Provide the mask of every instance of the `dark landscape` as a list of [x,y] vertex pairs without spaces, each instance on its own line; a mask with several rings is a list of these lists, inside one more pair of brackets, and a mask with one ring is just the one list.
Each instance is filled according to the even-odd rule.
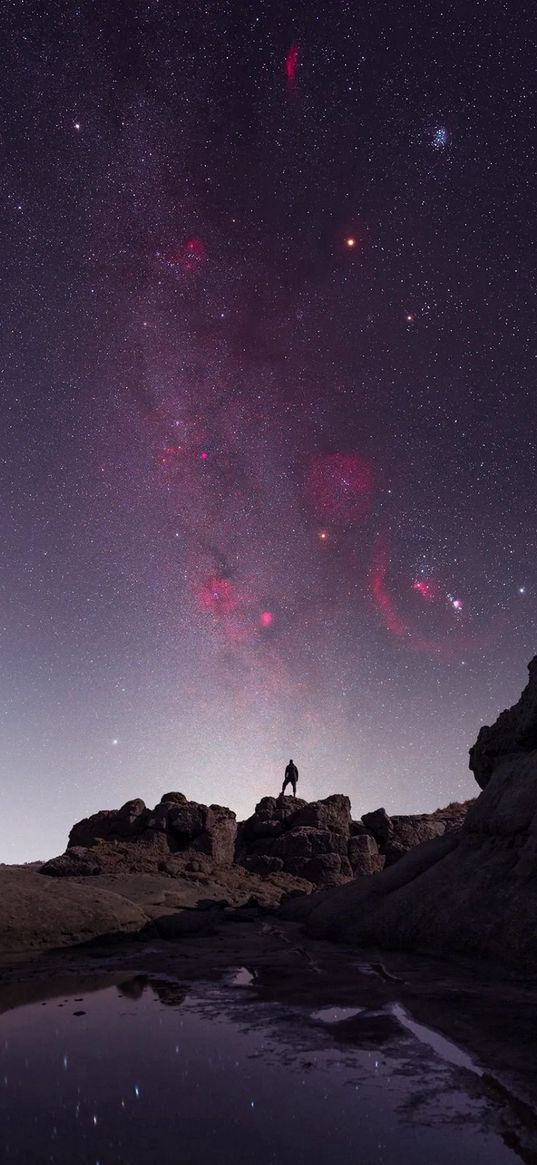
[[[340,1071],[359,1091],[368,1111],[366,1060],[407,1079],[393,1102],[399,1146],[410,1123],[418,1140],[404,1149],[406,1161],[422,1160],[436,1122],[446,1124],[446,1163],[457,1149],[463,1110],[468,1106],[468,1126],[458,1151],[491,1161],[537,1161],[537,1021],[535,1017],[535,861],[537,701],[537,656],[529,666],[529,681],[518,702],[481,731],[469,756],[480,791],[474,801],[421,815],[392,817],[381,808],[353,822],[348,797],[338,793],[311,804],[294,797],[263,798],[252,817],[238,825],[230,809],[188,802],[181,793],[167,793],[153,810],[136,798],[117,810],[105,810],[73,825],[65,854],[32,868],[3,867],[0,874],[3,957],[0,972],[0,1009],[28,1011],[39,1046],[44,1006],[66,1008],[53,1027],[67,1063],[78,1040],[71,1023],[79,1019],[94,1054],[106,1037],[100,1010],[91,1029],[92,999],[106,1001],[111,1025],[119,1014],[138,1015],[140,1000],[185,1014],[196,1045],[212,1015],[246,1033],[250,1059],[261,1056],[266,1065],[284,1061],[292,1089],[307,1087],[324,1059],[324,1088]],[[29,1144],[19,1130],[18,1102],[3,1113],[7,1135],[4,1160],[22,1161]],[[162,1136],[145,1133],[134,1160],[149,1161],[167,1145],[176,1116],[167,1111]],[[306,1160],[311,1144],[276,1143],[265,1130],[268,1147],[261,1160]],[[115,1163],[134,1151],[132,1125],[122,1133],[105,1131],[108,1159]],[[60,1130],[51,1160],[67,1161],[73,1145],[62,1104],[52,1127]],[[191,1160],[219,1144],[223,1132],[216,1107]],[[206,1087],[204,1064],[185,1062],[181,1044],[181,1069],[194,1089]],[[222,1161],[232,1161],[242,1144],[240,1127],[220,1151]],[[244,1076],[239,1087],[224,1089],[223,1105],[244,1104]],[[338,1161],[353,1160],[354,1141],[338,1143]],[[147,1085],[145,1052],[131,1071]],[[249,1086],[255,1106],[260,1082],[254,1075]],[[386,1131],[386,1157],[394,1153],[393,1135]],[[23,1098],[28,1072],[14,1083]],[[225,1055],[218,1042],[206,1055]],[[328,1161],[334,1143],[318,1159]],[[481,1142],[475,1130],[488,1129]]]
[[0,10],[0,1165],[537,1165],[537,263],[537,8],[507,0],[330,0],[10,0]]

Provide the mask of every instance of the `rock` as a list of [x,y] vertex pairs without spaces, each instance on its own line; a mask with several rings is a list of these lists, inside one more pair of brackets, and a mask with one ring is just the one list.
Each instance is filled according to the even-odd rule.
[[366,828],[378,842],[383,843],[387,841],[392,830],[391,820],[384,808],[380,808],[375,811],[367,813],[362,816],[362,822]]
[[193,841],[192,848],[198,850],[210,856],[215,864],[226,865],[233,864],[237,829],[236,816],[232,811],[224,807],[216,805],[211,805],[208,810],[205,823],[205,831]]
[[308,804],[299,798],[281,796],[277,798],[271,797],[264,797],[256,806],[254,814],[241,825],[241,832],[245,838],[251,838],[276,837],[283,833],[286,825],[295,814],[299,810]]
[[74,876],[96,876],[102,872],[102,867],[96,855],[89,849],[82,847],[71,847],[66,853],[45,863],[41,866],[40,873],[49,876],[57,877]]
[[107,837],[123,838],[136,836],[142,832],[148,815],[144,802],[138,798],[127,802],[118,810],[102,811],[75,824],[70,833],[67,847],[88,847],[93,845],[100,839]]
[[363,834],[355,834],[349,839],[348,850],[348,855],[353,877],[376,874],[384,867],[384,858],[380,856],[378,845],[374,838],[367,834],[364,829]]
[[363,815],[362,822],[377,843],[383,866],[389,866],[399,859],[409,850],[435,837],[441,836],[447,831],[461,827],[471,802],[461,803],[454,802],[444,809],[440,809],[430,814],[410,815],[396,815],[389,817],[384,808]]
[[67,854],[47,864],[45,873],[68,876],[94,873],[87,860],[80,864],[67,859],[74,848],[93,849],[101,870],[110,872],[127,871],[149,872],[154,868],[174,875],[180,872],[181,864],[177,864],[177,856],[199,853],[212,860],[213,865],[228,865],[233,862],[237,827],[235,815],[230,809],[216,805],[208,806],[189,801],[180,793],[167,793],[151,812],[140,799],[127,802],[120,810],[102,811],[76,824],[70,832]]
[[[249,869],[261,870],[273,868],[274,859],[282,863],[283,872],[314,881],[318,885],[336,884],[353,877],[348,855],[348,846],[351,827],[350,802],[347,796],[335,794],[323,800],[309,803],[294,797],[264,798],[259,802],[253,815],[239,826],[237,838],[236,861]],[[317,863],[312,860],[323,855],[332,856],[335,861]]]
[[303,866],[303,876],[318,886],[329,886],[341,884],[342,879],[349,880],[352,876],[352,870],[347,857],[336,853],[323,853],[314,857]]
[[351,819],[350,811],[351,807],[349,798],[343,795],[335,794],[323,800],[304,804],[298,811],[294,813],[291,820],[292,828],[305,827],[328,830],[332,833],[341,833],[348,837],[350,833]]
[[[537,749],[530,746],[537,739],[536,660],[530,666],[530,682],[519,701],[492,726],[481,731],[470,754],[482,792],[468,809],[462,825],[458,824],[464,806],[453,805],[425,817],[444,824],[446,832],[407,851],[398,861],[372,879],[361,878],[346,886],[324,892],[303,905],[310,929],[318,936],[362,944],[447,955],[460,954],[500,961],[533,974],[537,955]],[[403,832],[396,822],[386,845],[393,845]],[[415,820],[414,824],[411,839],[416,836]]]
[[344,836],[332,833],[326,829],[318,829],[307,827],[300,827],[291,830],[273,842],[270,851],[272,855],[282,857],[285,863],[288,858],[310,858],[318,854],[335,853],[347,856],[347,843]]
[[537,655],[528,664],[529,679],[517,703],[500,714],[492,727],[485,725],[480,729],[477,740],[470,750],[469,765],[480,788],[484,789],[488,783],[497,764],[503,759],[537,751]]
[[174,805],[168,812],[168,823],[170,831],[183,845],[187,844],[202,833],[206,831],[209,817],[209,810],[207,806],[192,802],[185,802],[184,804]]
[[91,877],[79,882],[61,877],[42,877],[41,873],[5,867],[0,873],[0,929],[3,952],[26,951],[72,945],[85,942],[97,936],[114,936],[143,932],[150,922],[144,910],[132,900],[102,886],[100,877]]
[[283,871],[284,863],[282,858],[263,854],[252,854],[245,859],[245,868],[252,872],[260,875],[264,875]]
[[175,806],[174,802],[161,801],[152,812],[146,822],[146,829],[153,830],[160,832],[167,833],[170,825],[169,818],[170,812]]

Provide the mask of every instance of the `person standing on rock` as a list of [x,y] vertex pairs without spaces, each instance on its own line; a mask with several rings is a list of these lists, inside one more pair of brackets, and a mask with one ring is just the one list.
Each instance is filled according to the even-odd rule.
[[296,786],[298,779],[298,769],[291,758],[287,766],[286,766],[283,785],[281,793],[282,797],[288,784],[292,785],[293,795],[296,798]]

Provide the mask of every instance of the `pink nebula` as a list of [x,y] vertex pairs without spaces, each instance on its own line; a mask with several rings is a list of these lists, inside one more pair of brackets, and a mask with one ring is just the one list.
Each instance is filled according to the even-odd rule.
[[241,598],[235,585],[231,580],[223,577],[211,576],[197,589],[196,596],[201,609],[217,615],[225,616],[231,614],[237,610],[241,602]]
[[307,491],[318,511],[334,520],[347,521],[356,521],[362,519],[369,510],[373,489],[373,473],[367,461],[358,454],[341,453],[319,454],[313,458],[310,468],[307,485]]
[[263,611],[260,616],[259,622],[261,626],[266,628],[271,626],[273,622],[273,614],[269,611]]
[[181,452],[181,446],[173,445],[169,445],[157,450],[155,455],[158,463],[162,466],[168,466],[172,463],[175,462]]
[[431,603],[440,597],[440,589],[437,582],[434,580],[417,580],[412,583],[412,589],[416,591],[423,599]]
[[379,542],[375,550],[370,576],[370,591],[376,607],[383,619],[386,629],[396,636],[401,636],[407,631],[407,627],[401,618],[393,601],[386,587],[385,581],[388,570],[388,562],[385,548],[382,542]]
[[293,44],[289,49],[285,61],[285,70],[288,81],[291,85],[295,83],[299,50],[297,45]]
[[206,259],[207,251],[205,244],[199,238],[190,238],[186,242],[176,260],[184,274],[195,274],[201,267]]

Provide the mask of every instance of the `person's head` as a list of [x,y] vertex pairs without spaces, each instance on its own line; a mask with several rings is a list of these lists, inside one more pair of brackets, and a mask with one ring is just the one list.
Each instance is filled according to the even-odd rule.
[[291,757],[289,763],[292,764],[294,763],[292,758]]

